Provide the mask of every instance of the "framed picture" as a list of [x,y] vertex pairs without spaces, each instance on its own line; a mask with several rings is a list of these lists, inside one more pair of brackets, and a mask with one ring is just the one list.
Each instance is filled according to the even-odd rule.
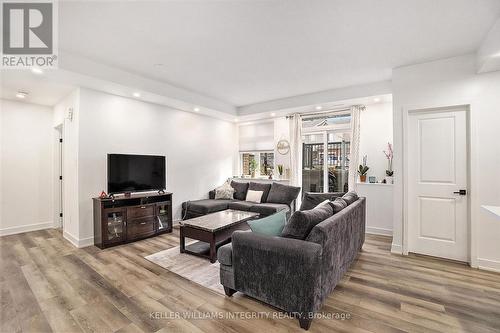
[[369,183],[376,183],[376,177],[374,176],[369,176]]

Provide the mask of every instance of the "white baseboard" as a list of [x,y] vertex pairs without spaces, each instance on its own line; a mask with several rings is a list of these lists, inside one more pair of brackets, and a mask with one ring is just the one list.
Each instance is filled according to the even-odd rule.
[[3,236],[17,234],[27,232],[54,228],[54,224],[53,221],[48,221],[50,222],[46,222],[40,223],[27,225],[11,227],[0,229],[0,236]]
[[495,272],[499,272],[500,274],[500,261],[493,260],[480,258],[477,258],[477,267],[480,269]]
[[78,239],[69,233],[65,231],[63,233],[63,237],[67,240],[73,245],[78,248],[81,248],[89,246],[94,244],[94,240],[93,237],[90,237],[82,239]]
[[396,244],[392,243],[391,248],[391,253],[398,254],[403,254],[403,250],[401,245]]
[[369,234],[381,235],[390,236],[393,234],[392,229],[379,228],[375,227],[371,227],[367,226],[365,232]]

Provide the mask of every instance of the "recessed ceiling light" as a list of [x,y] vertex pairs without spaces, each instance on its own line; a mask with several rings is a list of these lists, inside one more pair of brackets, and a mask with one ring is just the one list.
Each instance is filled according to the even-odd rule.
[[381,99],[377,97],[378,98],[374,98],[374,102],[380,102]]
[[272,117],[276,116],[276,113],[272,112],[273,113],[270,113],[271,118]]
[[31,68],[32,73],[40,75],[43,74],[43,70],[39,68],[35,67]]
[[28,95],[28,93],[26,92],[21,91],[17,92],[15,96],[20,99],[25,99]]
[[134,91],[133,96],[137,98],[141,97],[141,94],[139,92],[135,92]]
[[319,105],[314,108],[319,111],[320,110],[322,110],[322,106],[319,106]]
[[201,110],[197,107],[195,107],[194,110],[195,112],[199,112]]
[[234,122],[238,122],[238,118],[234,118]]

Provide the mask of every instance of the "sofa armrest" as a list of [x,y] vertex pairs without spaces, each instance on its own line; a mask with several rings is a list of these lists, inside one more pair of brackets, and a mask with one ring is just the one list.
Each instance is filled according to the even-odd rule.
[[248,232],[235,232],[232,236],[232,242],[233,256],[232,260],[234,272],[236,289],[248,295],[285,311],[303,314],[315,311],[319,306],[316,301],[321,288],[321,263],[322,249],[319,244],[290,238],[274,237]]

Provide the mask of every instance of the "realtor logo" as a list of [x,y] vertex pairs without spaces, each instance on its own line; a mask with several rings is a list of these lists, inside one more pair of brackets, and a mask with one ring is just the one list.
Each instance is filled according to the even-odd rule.
[[55,51],[55,7],[54,2],[4,2],[2,6],[2,16],[3,20],[2,27],[2,67],[7,68],[46,67],[55,67],[57,58]]

